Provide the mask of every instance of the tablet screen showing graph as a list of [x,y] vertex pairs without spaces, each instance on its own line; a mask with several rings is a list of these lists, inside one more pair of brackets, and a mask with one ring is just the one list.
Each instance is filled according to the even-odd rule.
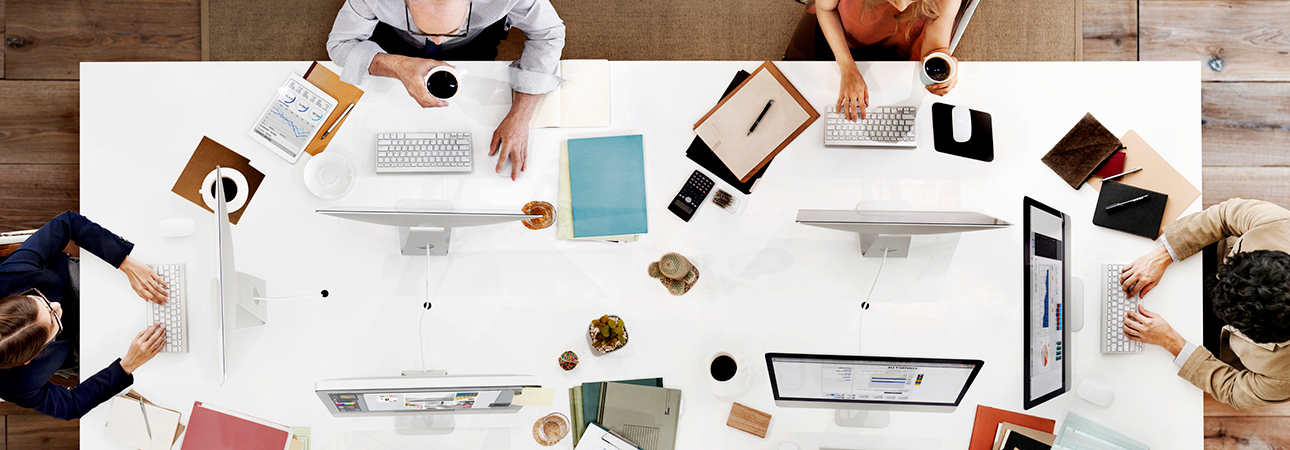
[[275,94],[275,98],[270,102],[249,133],[251,137],[294,164],[311,140],[315,138],[337,104],[336,100],[299,76],[292,73]]

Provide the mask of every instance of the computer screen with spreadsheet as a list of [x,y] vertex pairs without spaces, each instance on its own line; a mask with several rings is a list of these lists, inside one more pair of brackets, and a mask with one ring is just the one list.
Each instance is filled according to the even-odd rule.
[[1026,196],[1023,203],[1024,211],[1024,335],[1025,345],[1024,368],[1024,408],[1029,409],[1069,390],[1070,363],[1069,338],[1070,332],[1067,326],[1067,298],[1069,290],[1068,258],[1070,246],[1069,217]]
[[984,363],[977,360],[788,354],[766,354],[774,395],[777,402],[818,402],[817,407],[847,408],[846,403],[861,405],[867,404],[871,409],[884,409],[883,404],[917,406],[956,407]]

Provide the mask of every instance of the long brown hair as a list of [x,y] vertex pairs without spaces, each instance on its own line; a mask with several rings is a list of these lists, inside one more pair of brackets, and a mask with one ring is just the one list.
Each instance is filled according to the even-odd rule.
[[[939,7],[935,0],[914,0],[905,10],[898,13],[894,16],[898,23],[913,22],[923,19],[933,21],[940,17]],[[863,0],[864,6],[863,11],[869,11],[889,2],[888,0]],[[912,27],[906,28],[906,38],[911,38]]]
[[31,361],[42,351],[49,336],[49,330],[38,323],[39,309],[31,297],[20,295],[11,295],[0,300],[0,369],[7,369],[23,365]]

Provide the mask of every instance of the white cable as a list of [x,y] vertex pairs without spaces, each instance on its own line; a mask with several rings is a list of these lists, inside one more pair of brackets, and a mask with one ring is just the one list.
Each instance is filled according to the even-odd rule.
[[862,351],[861,342],[862,344],[863,322],[865,314],[864,311],[869,308],[869,301],[876,287],[889,252],[897,250],[892,248],[884,248],[883,257],[880,266],[869,291],[864,301],[861,305],[861,313],[860,324],[857,338],[858,346],[858,353]]
[[443,278],[446,278],[450,260],[446,261],[444,271],[439,283],[436,287],[433,295],[430,290],[431,270],[431,261],[432,263],[431,253],[432,245],[427,245],[426,249],[427,261],[426,284],[426,301],[423,305],[423,310],[419,324],[419,335],[420,351],[422,371],[426,370],[424,347],[424,323],[426,315],[430,308],[431,299],[437,296],[438,288],[442,286]]

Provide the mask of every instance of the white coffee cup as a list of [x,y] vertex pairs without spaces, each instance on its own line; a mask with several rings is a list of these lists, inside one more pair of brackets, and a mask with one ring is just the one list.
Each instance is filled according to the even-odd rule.
[[742,393],[748,385],[749,373],[751,369],[740,351],[718,351],[706,359],[707,365],[704,371],[704,376],[707,380],[708,390],[715,395],[721,397],[730,397]]
[[947,54],[943,52],[934,52],[924,57],[921,63],[919,73],[920,79],[924,85],[931,85],[943,83],[952,79],[956,74],[956,66],[952,58]]
[[461,82],[462,78],[467,75],[467,71],[463,69],[457,69],[451,66],[441,65],[433,68],[426,74],[425,79],[426,86],[431,95],[437,98],[444,100],[450,99],[460,92]]

